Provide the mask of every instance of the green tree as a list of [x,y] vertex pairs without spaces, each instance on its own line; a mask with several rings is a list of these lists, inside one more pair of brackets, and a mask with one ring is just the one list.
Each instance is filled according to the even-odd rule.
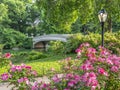
[[[2,3],[6,6],[8,11],[7,16],[8,14],[8,19],[6,19],[1,23],[5,26],[3,27],[11,28],[18,31],[25,33],[28,31],[26,31],[27,27],[33,28],[31,27],[33,26],[35,19],[36,21],[36,17],[38,17],[39,11],[37,10],[37,6],[35,5],[36,4],[31,1],[33,0],[1,0],[0,3]],[[3,16],[5,16],[4,14]]]
[[41,14],[42,19],[45,24],[44,27],[48,27],[45,29],[53,30],[58,33],[67,33],[71,31],[71,26],[78,18],[79,16],[81,21],[81,22],[83,25],[91,19],[92,12],[94,8],[91,6],[93,6],[92,3],[93,5],[92,1],[94,0],[84,0],[86,1],[78,0],[37,0],[37,3],[40,9],[42,16]]
[[41,13],[41,17],[43,21],[46,25],[42,25],[46,27],[46,29],[53,31],[55,31],[51,33],[58,32],[69,32],[70,30],[71,24],[76,21],[76,20],[78,17],[78,12],[75,7],[75,1],[77,0],[68,0],[70,1],[66,0],[37,0],[37,3],[40,9]]
[[8,16],[10,20],[8,23],[8,21],[4,22],[9,25],[9,27],[19,31],[24,31],[22,29],[24,28],[22,27],[24,23],[23,21],[26,16],[26,5],[24,4],[25,3],[19,0],[5,0],[4,3],[5,4],[8,6]]
[[99,11],[99,10],[103,9],[103,8],[107,11],[108,15],[106,23],[106,29],[111,32],[112,32],[112,25],[113,27],[112,22],[118,22],[116,23],[120,22],[120,0],[94,0],[94,6],[95,10],[94,8],[95,12],[94,10],[96,17],[97,15]]
[[0,6],[0,22],[4,21],[3,20],[8,18],[7,13],[8,15],[7,11],[8,12],[7,6],[5,4],[1,3]]

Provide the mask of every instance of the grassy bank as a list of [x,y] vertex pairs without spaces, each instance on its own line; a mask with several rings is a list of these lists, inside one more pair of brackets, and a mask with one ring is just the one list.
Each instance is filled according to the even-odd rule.
[[[18,64],[24,63],[28,65],[32,66],[32,68],[38,72],[38,76],[42,76],[48,74],[50,73],[48,72],[52,69],[50,68],[54,68],[56,72],[60,73],[58,72],[62,71],[60,70],[60,66],[59,61],[64,59],[68,57],[76,58],[74,57],[77,55],[73,54],[68,54],[64,55],[60,54],[56,54],[52,52],[43,52],[43,55],[45,55],[48,57],[39,58],[31,60],[28,60],[28,57],[32,57],[33,55],[31,55],[31,51],[32,53],[33,54],[33,51],[29,50],[16,51],[10,50],[10,51],[8,50],[3,52],[9,52],[13,54],[11,55],[13,55],[11,59],[13,63],[17,65]],[[4,72],[6,72],[5,68],[1,68],[0,70],[0,74]],[[40,51],[39,53],[41,53]]]

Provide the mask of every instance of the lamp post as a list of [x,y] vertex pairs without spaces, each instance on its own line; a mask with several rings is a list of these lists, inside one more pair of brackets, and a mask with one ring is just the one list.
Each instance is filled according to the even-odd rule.
[[103,8],[100,12],[99,10],[98,17],[99,19],[101,24],[102,30],[102,35],[101,33],[102,39],[102,47],[104,47],[104,24],[107,18],[107,14],[105,10]]

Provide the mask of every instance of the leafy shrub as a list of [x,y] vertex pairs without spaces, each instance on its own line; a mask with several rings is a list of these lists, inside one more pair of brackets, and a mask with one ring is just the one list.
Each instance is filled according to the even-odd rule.
[[64,44],[66,45],[64,45],[66,53],[73,52],[74,52],[74,50],[79,46],[77,45],[81,45],[79,44],[83,42],[79,41],[82,39],[83,35],[81,34],[75,34],[74,36],[74,34],[69,38],[67,43]]
[[21,52],[20,51],[19,56],[28,56],[30,54],[27,52]]
[[4,44],[4,48],[11,49],[9,48],[18,47],[22,47],[23,45],[23,43],[26,37],[25,35],[19,32],[14,30],[15,29],[5,28],[4,29],[0,29],[0,39],[1,37],[0,43],[3,44]]
[[26,49],[32,49],[33,47],[33,45],[32,38],[27,38],[24,40],[23,47]]
[[48,57],[47,56],[47,55],[42,53],[42,52],[33,51],[31,52],[30,52],[27,58],[28,62],[29,61],[40,59]]
[[55,53],[63,53],[66,52],[62,50],[64,50],[64,42],[60,41],[51,41],[50,44],[49,50],[54,52]]
[[[60,51],[58,52],[63,51],[61,52],[65,51],[67,53],[69,53],[74,52],[77,47],[81,44],[87,42],[91,44],[93,46],[91,47],[97,48],[100,44],[101,46],[101,35],[99,34],[90,33],[89,35],[75,34],[74,34],[69,38],[67,42],[61,45],[60,43],[57,47],[57,48],[58,49],[54,48],[55,51]],[[104,35],[104,46],[108,49],[112,51],[113,53],[120,54],[119,49],[120,51],[120,40],[118,39],[120,39],[119,35],[120,37],[120,32],[116,33],[118,32],[114,33],[107,33],[107,31]]]

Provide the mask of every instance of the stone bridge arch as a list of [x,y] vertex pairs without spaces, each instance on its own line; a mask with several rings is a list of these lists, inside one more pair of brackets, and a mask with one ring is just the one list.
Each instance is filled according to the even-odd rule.
[[[57,41],[58,40],[63,42],[67,42],[67,40],[70,36],[70,34],[48,34],[50,35],[45,35],[33,37],[33,48],[39,47],[43,48],[42,47],[45,49],[48,42],[51,41]],[[38,46],[37,47],[37,45],[38,45]],[[40,47],[40,45],[41,45],[41,46]]]

